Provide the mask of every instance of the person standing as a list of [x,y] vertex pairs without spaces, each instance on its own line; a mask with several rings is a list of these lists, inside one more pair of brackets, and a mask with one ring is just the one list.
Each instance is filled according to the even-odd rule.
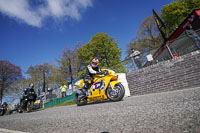
[[193,29],[191,24],[189,24],[186,28],[185,32],[187,36],[191,38],[194,42],[198,50],[199,48],[200,50],[200,37],[196,31],[194,30]]
[[62,83],[60,88],[62,95],[62,97],[66,97],[66,93],[67,87],[64,83]]
[[51,102],[52,100],[52,96],[53,94],[52,93],[53,89],[52,88],[48,88],[47,90],[49,93],[49,98]]
[[[132,48],[131,51],[132,54],[130,55],[134,60],[135,64],[136,64],[138,69],[142,68],[142,65],[140,59],[140,52],[139,51]],[[136,68],[135,67],[135,69],[136,69]]]

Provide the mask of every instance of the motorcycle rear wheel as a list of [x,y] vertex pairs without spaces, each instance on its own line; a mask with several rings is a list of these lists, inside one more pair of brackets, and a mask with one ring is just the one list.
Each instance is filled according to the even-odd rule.
[[76,93],[75,97],[75,101],[77,105],[78,106],[82,106],[87,104],[87,98],[80,98],[78,93],[77,95]]
[[108,98],[109,99],[114,102],[119,101],[121,101],[123,98],[125,94],[125,90],[123,85],[120,83],[119,83],[115,85],[112,91],[112,88],[108,88],[106,91],[106,94]]

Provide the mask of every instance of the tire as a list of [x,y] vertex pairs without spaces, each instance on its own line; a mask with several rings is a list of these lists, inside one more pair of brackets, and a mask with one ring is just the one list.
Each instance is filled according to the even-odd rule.
[[1,110],[3,111],[0,111],[0,116],[3,116],[5,112],[6,111]]
[[43,100],[41,100],[39,106],[39,108],[43,108]]
[[19,108],[18,106],[17,112],[19,113],[23,113],[23,110],[21,106]]
[[32,101],[28,101],[27,104],[26,110],[27,112],[31,112],[32,111],[34,102]]
[[75,97],[75,101],[77,105],[78,106],[82,106],[87,104],[87,98],[83,98],[83,100],[80,96],[79,98],[79,94],[76,94]]
[[114,87],[113,89],[116,91],[113,91],[110,87],[106,90],[106,94],[108,98],[109,99],[114,102],[119,101],[121,101],[123,98],[125,94],[125,90],[123,85],[121,83],[117,83]]

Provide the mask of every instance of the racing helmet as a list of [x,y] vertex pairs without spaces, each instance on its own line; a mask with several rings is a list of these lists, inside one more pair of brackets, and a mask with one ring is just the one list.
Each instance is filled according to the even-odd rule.
[[32,83],[30,83],[29,86],[32,90],[34,88],[34,84]]
[[95,58],[94,58],[91,63],[92,67],[97,67],[99,64],[99,60]]

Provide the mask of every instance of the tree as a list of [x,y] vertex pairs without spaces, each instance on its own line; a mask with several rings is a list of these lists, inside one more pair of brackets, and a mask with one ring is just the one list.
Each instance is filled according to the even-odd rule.
[[65,76],[60,70],[60,69],[54,66],[53,68],[52,66],[51,72],[52,70],[51,75],[48,76],[48,82],[49,80],[48,85],[48,86],[52,88],[58,88],[60,85],[62,81],[63,83],[64,77]]
[[129,70],[133,70],[131,69],[134,68],[132,59],[130,57],[132,48],[140,51],[141,52],[140,57],[140,61],[142,64],[144,63],[146,58],[146,54],[153,50],[157,49],[163,42],[163,40],[160,33],[158,29],[155,21],[153,17],[154,16],[148,16],[150,17],[146,17],[139,26],[138,30],[137,31],[136,37],[134,37],[133,41],[127,44],[127,56],[125,57],[126,63],[125,61],[126,66]]
[[8,89],[9,85],[22,78],[22,72],[20,67],[10,63],[9,61],[5,60],[0,60],[0,104],[2,101],[2,97],[3,99],[5,89]]
[[162,39],[156,24],[153,18],[153,16],[148,16],[150,17],[146,17],[139,26],[139,28],[138,28],[136,37],[134,38],[132,42],[127,45],[128,50],[126,51],[129,52],[131,48],[138,49],[139,51],[143,51],[146,47],[147,48],[151,50],[153,50],[159,47],[162,43]]
[[165,4],[161,10],[162,13],[161,14],[162,18],[166,25],[168,32],[169,35],[176,29],[191,12],[195,9],[200,8],[200,1],[198,0],[177,0],[179,1],[174,1],[166,6]]
[[28,85],[28,83],[26,79],[22,79],[15,81],[15,82],[9,85],[9,88],[10,89],[6,90],[6,92],[4,96],[7,102],[10,103],[11,103],[17,99],[19,99],[22,94],[24,88],[25,89]]
[[[46,88],[51,87],[57,87],[57,83],[60,82],[55,78],[63,76],[59,72],[55,65],[50,64],[46,63],[42,63],[44,64],[34,65],[36,66],[30,66],[27,71],[26,74],[28,74],[32,77],[28,79],[26,79],[30,82],[34,83],[35,87],[37,88],[41,88],[41,87],[43,88],[43,92],[47,91],[46,90]],[[61,78],[57,78],[59,79]],[[53,81],[50,81],[51,80]]]
[[[126,70],[124,66],[122,64],[120,59],[122,50],[119,48],[118,47],[118,41],[117,41],[112,37],[104,33],[100,32],[98,33],[92,37],[90,41],[79,49],[78,52],[78,56],[81,62],[82,67],[83,65],[82,73],[83,73],[87,65],[90,64],[92,59],[94,58],[98,58],[100,61],[100,66],[107,67],[108,67],[116,71],[117,72],[126,72]],[[116,67],[117,66],[119,67]]]
[[80,72],[81,66],[80,59],[79,61],[78,54],[78,50],[81,46],[82,44],[80,43],[78,43],[76,44],[74,49],[72,49],[68,47],[62,51],[62,53],[60,57],[61,58],[57,60],[60,65],[60,71],[65,74],[65,77],[70,77],[70,83],[72,83],[73,78],[78,78],[78,73]]

